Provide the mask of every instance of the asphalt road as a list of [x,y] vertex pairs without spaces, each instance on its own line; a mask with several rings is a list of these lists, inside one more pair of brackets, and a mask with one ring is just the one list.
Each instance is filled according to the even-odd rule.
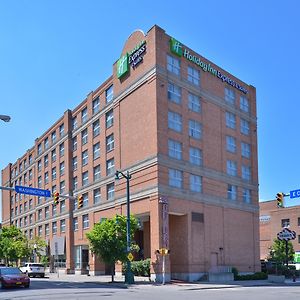
[[46,279],[31,279],[31,288],[27,289],[21,288],[0,290],[0,299],[14,300],[15,299],[33,300],[37,299],[48,300],[54,299],[58,300],[62,299],[67,300],[87,300],[102,299],[143,300],[192,300],[196,299],[215,300],[222,300],[226,299],[231,300],[254,300],[273,300],[280,299],[299,300],[300,290],[300,286],[259,286],[245,287],[241,286],[231,287],[216,287],[212,286],[208,288],[204,288],[198,284],[175,284],[162,286],[162,285],[145,284],[133,285],[129,287],[93,282],[74,282],[58,281]]

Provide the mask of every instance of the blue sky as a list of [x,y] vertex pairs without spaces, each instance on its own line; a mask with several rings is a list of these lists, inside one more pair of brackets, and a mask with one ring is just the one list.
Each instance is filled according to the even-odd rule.
[[[49,0],[0,0],[0,113],[12,116],[11,123],[0,122],[0,170],[10,162],[14,162],[34,145],[34,140],[50,127],[66,110],[75,108],[92,91],[112,74],[112,65],[119,57],[126,39],[136,29],[142,29],[145,33],[156,23],[168,33],[197,52],[247,83],[255,86],[257,90],[259,172],[260,200],[274,199],[277,192],[288,192],[295,189],[300,189],[298,170],[300,166],[299,145],[299,111],[300,107],[298,94],[300,62],[299,58],[300,14],[300,2],[295,0],[279,1],[266,0],[240,1],[222,0],[208,1],[143,1]],[[288,204],[297,204],[295,200],[289,200]]]

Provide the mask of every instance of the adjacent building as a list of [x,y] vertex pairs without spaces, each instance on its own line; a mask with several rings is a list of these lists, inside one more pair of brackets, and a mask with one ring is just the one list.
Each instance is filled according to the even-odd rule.
[[79,272],[84,273],[88,264],[91,274],[104,274],[108,268],[90,252],[85,234],[93,228],[93,224],[120,214],[126,215],[126,179],[115,181],[115,171],[130,172],[130,211],[139,219],[140,229],[135,238],[141,248],[140,257],[151,258],[151,276],[158,281],[162,273],[161,258],[155,250],[165,247],[171,250],[167,258],[167,278],[196,280],[210,270],[218,270],[219,266],[236,266],[240,272],[252,272],[260,270],[259,257],[259,223],[257,151],[256,92],[254,87],[243,82],[167,34],[159,26],[154,26],[145,34],[139,30],[132,33],[125,43],[119,59],[113,65],[113,74],[75,108],[67,111],[33,143],[33,147],[2,171],[2,185],[13,187],[17,185],[35,187],[73,196],[83,195],[83,208],[77,209],[77,202],[61,198],[59,204],[55,206],[52,199],[20,194],[13,191],[2,191],[3,207],[3,226],[13,224],[19,227],[31,238],[38,235],[49,241],[49,256],[69,273]]

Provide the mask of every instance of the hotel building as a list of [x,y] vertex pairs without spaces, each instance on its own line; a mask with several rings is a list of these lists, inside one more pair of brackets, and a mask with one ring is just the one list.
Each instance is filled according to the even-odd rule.
[[78,196],[83,194],[83,208],[77,209],[77,201],[61,198],[59,205],[53,206],[52,198],[30,196],[10,191],[2,191],[3,211],[3,227],[13,223],[30,237],[39,236],[49,241],[51,258],[57,260],[67,273],[84,273],[88,264],[91,274],[104,274],[109,268],[90,252],[85,234],[104,218],[110,218],[118,214],[126,215],[126,179],[115,181],[115,171],[130,172],[130,211],[139,219],[140,227],[135,238],[140,247],[143,258],[151,258],[151,277],[160,281],[162,269],[161,258],[155,251],[163,246],[171,250],[166,259],[167,279],[198,280],[204,274],[221,266],[233,266],[242,272],[252,272],[260,270],[259,255],[259,224],[257,150],[256,91],[254,87],[243,82],[167,34],[159,26],[154,26],[145,34],[139,30],[132,33],[126,41],[119,58],[113,65],[112,75],[95,90],[90,93],[75,109],[65,111],[62,116],[35,141],[33,147],[2,171],[2,186],[26,186],[57,191],[62,195]]

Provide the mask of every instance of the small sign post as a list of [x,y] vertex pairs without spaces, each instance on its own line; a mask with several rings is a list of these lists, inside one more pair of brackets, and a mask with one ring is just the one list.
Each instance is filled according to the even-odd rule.
[[281,232],[277,233],[277,236],[278,240],[285,241],[285,245],[286,259],[286,265],[288,268],[288,241],[296,238],[296,232],[294,231],[292,231],[288,228],[284,228]]

